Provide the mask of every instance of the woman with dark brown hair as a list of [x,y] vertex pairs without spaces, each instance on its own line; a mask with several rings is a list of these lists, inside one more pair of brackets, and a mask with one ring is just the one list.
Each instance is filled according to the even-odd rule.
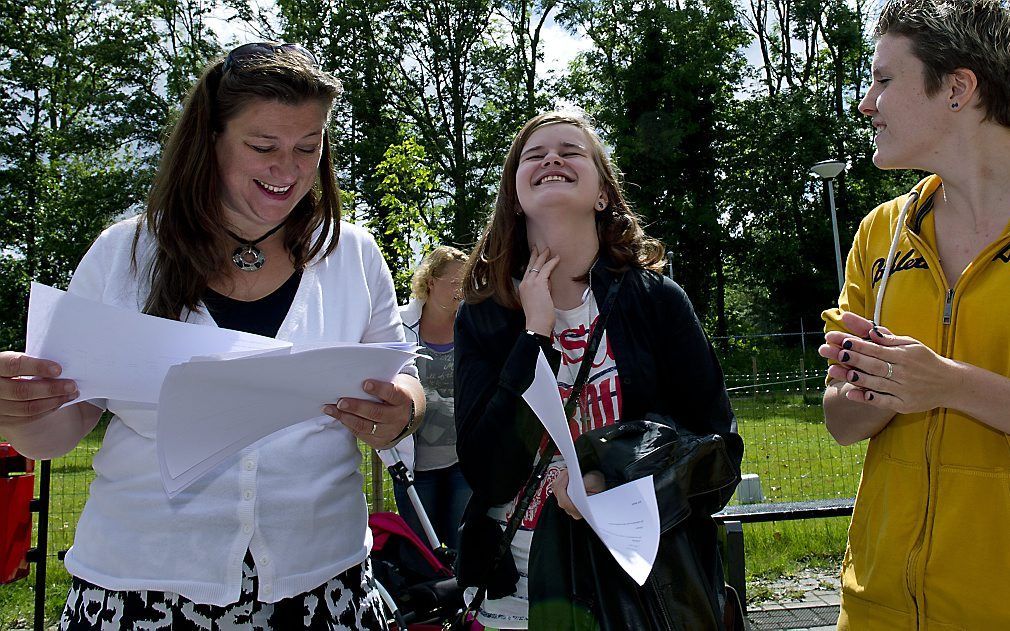
[[[162,487],[155,449],[155,406],[115,400],[76,402],[76,383],[60,378],[58,364],[18,353],[0,352],[0,431],[26,455],[47,459],[68,452],[93,428],[106,408],[113,415],[94,465],[97,474],[65,562],[74,580],[60,625],[64,629],[177,628],[312,629],[385,629],[368,568],[369,535],[357,439],[377,448],[390,446],[414,429],[426,400],[412,365],[390,382],[365,381],[364,386],[379,402],[345,399],[331,405],[321,401],[320,417],[293,426],[250,446],[172,499]],[[218,326],[305,344],[403,341],[391,276],[371,236],[340,219],[339,192],[334,177],[326,127],[340,86],[301,45],[268,43],[242,45],[208,66],[192,90],[166,144],[145,214],[119,223],[103,232],[80,263],[68,291],[124,309],[207,326]]]
[[[526,588],[543,511],[561,508],[577,520],[580,516],[566,495],[567,470],[557,458],[530,503],[505,558],[487,575],[501,536],[471,537],[467,532],[488,532],[477,523],[498,522],[498,534],[508,521],[543,448],[544,429],[521,397],[532,381],[541,350],[555,369],[561,399],[569,397],[610,287],[622,280],[570,425],[573,435],[654,413],[673,416],[695,432],[729,434],[736,428],[718,363],[683,289],[660,274],[662,247],[644,233],[624,197],[618,176],[594,130],[582,116],[553,112],[530,119],[515,139],[504,164],[495,210],[463,273],[464,300],[456,320],[456,401],[457,447],[461,468],[474,493],[466,512],[461,547],[461,580],[468,585],[487,585],[488,597],[479,610],[479,621],[494,628],[525,628],[534,620]],[[715,544],[715,528],[709,515],[697,515],[688,526],[711,599],[684,628],[706,628],[717,619],[723,581]],[[617,589],[638,589],[610,557],[600,578]],[[590,471],[584,481],[589,492],[602,490],[598,474]],[[469,575],[470,568],[483,568],[484,575]],[[557,498],[557,506],[547,506],[551,495]]]

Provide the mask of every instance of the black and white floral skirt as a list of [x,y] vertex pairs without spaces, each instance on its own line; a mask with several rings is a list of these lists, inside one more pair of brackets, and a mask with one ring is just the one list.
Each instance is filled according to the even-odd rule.
[[241,596],[237,602],[224,606],[197,604],[177,594],[157,591],[109,591],[74,576],[60,623],[61,631],[119,630],[140,631],[259,631],[284,630],[383,631],[387,629],[379,596],[372,582],[370,562],[353,567],[313,590],[273,603],[257,602],[258,579],[251,556],[247,554],[244,562]]

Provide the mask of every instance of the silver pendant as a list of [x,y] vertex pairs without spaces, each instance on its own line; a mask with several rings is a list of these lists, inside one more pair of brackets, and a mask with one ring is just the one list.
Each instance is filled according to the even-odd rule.
[[235,249],[232,256],[232,260],[238,269],[247,272],[253,272],[262,268],[265,263],[265,257],[260,249],[251,244],[245,244]]

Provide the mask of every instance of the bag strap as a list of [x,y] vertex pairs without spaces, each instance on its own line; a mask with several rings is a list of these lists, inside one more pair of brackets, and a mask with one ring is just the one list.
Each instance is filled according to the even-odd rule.
[[[491,563],[489,573],[493,571],[504,556],[521,524],[523,518],[534,495],[545,477],[557,448],[554,442],[545,430],[546,445],[539,458],[537,465],[527,482],[523,494],[507,524]],[[612,282],[591,332],[589,341],[573,388],[564,406],[566,418],[570,418],[585,385],[614,303],[625,275],[622,271]],[[487,585],[482,585],[462,615],[464,620],[471,611],[477,611],[486,597]]]

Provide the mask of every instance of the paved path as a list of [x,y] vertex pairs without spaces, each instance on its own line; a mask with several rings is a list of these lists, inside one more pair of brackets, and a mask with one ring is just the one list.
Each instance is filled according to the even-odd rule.
[[835,631],[838,614],[840,582],[836,572],[814,569],[806,569],[792,577],[786,577],[772,581],[756,581],[747,588],[766,595],[762,600],[748,605],[748,615],[751,631],[777,631],[781,630],[810,631]]

